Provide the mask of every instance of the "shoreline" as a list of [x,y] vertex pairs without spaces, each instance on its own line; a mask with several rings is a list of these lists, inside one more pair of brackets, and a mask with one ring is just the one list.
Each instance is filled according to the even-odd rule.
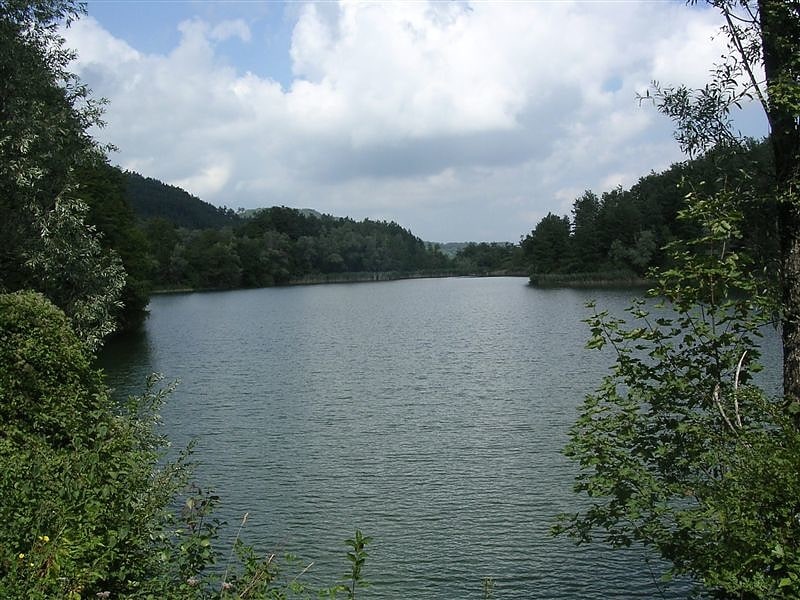
[[656,281],[628,273],[601,272],[599,273],[564,273],[530,274],[529,279],[529,286],[543,288],[649,288],[655,285]]
[[298,286],[351,283],[360,283],[394,281],[413,279],[430,279],[468,277],[514,277],[525,278],[529,277],[528,273],[508,270],[463,273],[455,272],[368,272],[317,274],[294,278],[286,282],[256,287],[207,288],[195,288],[189,287],[152,289],[148,294],[152,295],[159,295],[202,292],[213,292]]

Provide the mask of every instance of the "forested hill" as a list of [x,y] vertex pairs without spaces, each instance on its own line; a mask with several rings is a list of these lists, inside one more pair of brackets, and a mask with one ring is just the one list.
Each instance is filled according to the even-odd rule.
[[233,210],[225,207],[219,208],[192,195],[180,188],[131,171],[124,171],[125,192],[128,203],[138,218],[142,220],[157,218],[163,218],[178,227],[193,229],[218,228],[232,225],[238,220]]
[[451,268],[451,262],[435,245],[427,244],[407,230],[393,222],[366,220],[358,221],[284,207],[273,207],[260,210],[250,217],[241,219],[231,227],[196,229],[179,228],[164,218],[145,220],[144,228],[156,266],[153,273],[153,282],[157,288],[223,289],[267,286],[301,281],[330,280],[332,276],[359,273],[439,273]]
[[121,259],[126,275],[121,299],[125,307],[116,315],[118,331],[134,329],[143,321],[150,292],[154,289],[225,289],[268,286],[300,282],[359,280],[366,278],[388,279],[413,275],[439,275],[475,271],[481,262],[467,258],[457,262],[444,255],[435,244],[426,243],[396,223],[335,217],[310,209],[275,207],[248,211],[247,216],[234,214],[230,209],[214,207],[177,187],[117,168],[100,159],[88,162],[75,172],[80,179],[81,199],[88,206],[87,221],[98,231],[102,245]]
[[[521,242],[523,256],[535,283],[574,283],[643,278],[652,267],[666,267],[668,260],[664,247],[675,240],[690,239],[700,234],[696,227],[679,219],[679,213],[685,206],[688,193],[701,199],[725,189],[733,195],[746,177],[749,185],[768,188],[772,159],[768,143],[751,141],[743,145],[717,149],[695,160],[675,164],[662,173],[650,173],[628,189],[617,188],[598,195],[588,190],[574,201],[570,216],[548,213]],[[751,204],[743,207],[746,226],[743,244],[757,253],[756,261],[763,269],[777,255],[774,204]]]
[[[130,172],[120,174],[145,243],[126,245],[144,256],[124,255],[126,266],[144,295],[148,283],[155,289],[220,289],[267,286],[296,282],[349,279],[382,272],[390,277],[412,275],[531,273],[534,283],[574,283],[643,278],[651,267],[667,266],[665,245],[675,240],[692,238],[700,233],[677,218],[688,193],[709,194],[725,185],[734,190],[736,178],[745,171],[758,182],[761,173],[768,173],[771,159],[767,144],[751,142],[743,147],[717,150],[697,160],[676,164],[661,173],[649,173],[627,190],[619,188],[597,194],[588,190],[574,201],[571,217],[549,214],[518,244],[461,243],[450,256],[439,245],[423,242],[410,231],[393,222],[333,217],[313,210],[272,207],[237,216],[229,209],[214,207],[176,187]],[[747,205],[745,244],[761,252],[757,259],[763,267],[775,253],[774,209]],[[101,231],[107,229],[104,222],[97,223]]]
[[147,253],[151,266],[149,280],[155,289],[223,289],[277,285],[301,281],[349,280],[370,277],[389,278],[411,275],[482,274],[504,272],[525,273],[517,244],[462,243],[449,255],[437,244],[425,242],[397,223],[366,219],[362,221],[323,214],[313,209],[294,209],[283,206],[235,212],[213,206],[179,188],[133,172],[116,170],[120,180],[124,181],[125,195],[147,240]]

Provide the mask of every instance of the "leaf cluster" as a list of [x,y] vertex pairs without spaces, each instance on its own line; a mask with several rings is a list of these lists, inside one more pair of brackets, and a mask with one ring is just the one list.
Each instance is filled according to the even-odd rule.
[[0,3],[0,237],[4,243],[0,253],[0,292],[31,289],[42,292],[61,307],[76,326],[89,347],[93,348],[113,329],[121,291],[125,281],[125,274],[116,256],[99,245],[97,232],[86,223],[86,207],[80,196],[76,170],[83,164],[95,161],[103,151],[89,135],[90,126],[101,124],[102,101],[92,99],[87,88],[68,69],[73,54],[64,46],[57,27],[83,14],[83,6],[73,0],[13,0]]
[[367,557],[366,546],[371,542],[371,538],[364,536],[362,532],[357,529],[353,538],[345,539],[345,543],[350,549],[347,553],[347,557],[350,562],[351,566],[350,572],[345,575],[350,580],[345,588],[348,600],[355,600],[357,587],[365,587],[369,584],[363,579],[362,572]]
[[582,512],[562,516],[555,530],[585,543],[598,536],[615,547],[642,543],[672,564],[666,576],[687,575],[714,597],[796,597],[800,591],[800,436],[781,399],[770,398],[754,384],[753,374],[760,370],[758,341],[763,327],[773,322],[776,304],[762,283],[751,277],[749,261],[736,244],[741,237],[742,216],[734,196],[721,193],[710,199],[692,195],[682,217],[699,223],[701,234],[690,242],[672,244],[674,267],[659,274],[650,300],[638,300],[629,308],[630,322],[599,310],[588,321],[591,332],[588,348],[612,348],[617,360],[597,391],[586,398],[565,452],[581,466],[575,490],[586,495],[591,504]]

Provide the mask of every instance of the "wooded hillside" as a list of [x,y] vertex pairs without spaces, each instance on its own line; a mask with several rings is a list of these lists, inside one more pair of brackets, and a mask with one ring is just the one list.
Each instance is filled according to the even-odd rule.
[[[535,280],[541,275],[590,274],[629,278],[644,277],[650,268],[667,266],[668,260],[664,247],[677,239],[688,239],[698,234],[695,227],[677,218],[689,192],[711,195],[724,187],[726,181],[741,178],[745,172],[755,185],[768,189],[772,158],[768,143],[749,141],[743,144],[717,148],[698,159],[675,164],[662,173],[652,173],[643,177],[629,189],[615,188],[599,195],[589,190],[574,201],[570,216],[548,213],[521,242],[524,257]],[[776,258],[775,207],[771,205],[751,204],[744,207],[747,226],[744,244],[755,251],[758,265],[767,266]]]

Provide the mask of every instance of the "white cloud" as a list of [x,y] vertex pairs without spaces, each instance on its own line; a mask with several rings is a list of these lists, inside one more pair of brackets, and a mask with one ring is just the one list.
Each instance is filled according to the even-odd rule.
[[91,17],[78,22],[66,32],[69,43],[80,51],[75,70],[102,96],[110,98],[106,129],[97,134],[121,148],[117,160],[124,166],[184,187],[208,201],[235,207],[280,204],[310,206],[326,212],[395,219],[427,239],[515,239],[533,227],[532,216],[567,212],[572,198],[588,187],[602,192],[610,182],[629,183],[652,169],[661,169],[679,157],[667,122],[651,107],[637,105],[636,96],[651,81],[700,83],[722,48],[710,39],[718,23],[712,11],[686,8],[675,3],[561,2],[499,3],[345,2],[338,4],[310,3],[299,10],[288,50],[295,79],[288,87],[238,68],[228,54],[224,61],[219,46],[232,38],[247,42],[248,52],[263,52],[252,24],[238,18],[213,24],[195,18],[178,24],[181,40],[168,54],[144,54],[115,38]]
[[252,36],[250,29],[243,19],[239,19],[222,21],[211,30],[210,35],[214,40],[223,41],[235,37],[244,42],[249,42]]
[[699,87],[707,80],[708,72],[714,63],[719,62],[721,56],[726,50],[724,38],[719,32],[719,21],[711,11],[695,12],[694,18],[682,27],[676,27],[666,36],[656,42],[653,58],[652,78],[663,84],[685,84],[691,87]]
[[231,172],[230,166],[224,158],[220,159],[218,158],[211,161],[207,166],[191,176],[185,179],[174,181],[175,185],[183,188],[192,190],[201,197],[208,197],[213,195],[220,191],[229,181]]

